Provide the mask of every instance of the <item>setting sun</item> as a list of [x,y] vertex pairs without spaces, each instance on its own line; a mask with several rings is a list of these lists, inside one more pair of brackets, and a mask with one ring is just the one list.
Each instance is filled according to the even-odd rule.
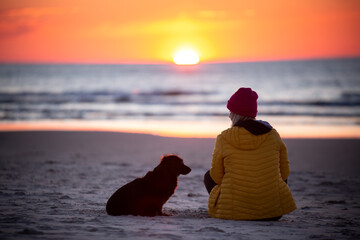
[[199,62],[199,58],[196,52],[191,50],[182,50],[178,52],[177,52],[173,60],[176,63],[174,64],[183,65],[191,65],[196,64]]

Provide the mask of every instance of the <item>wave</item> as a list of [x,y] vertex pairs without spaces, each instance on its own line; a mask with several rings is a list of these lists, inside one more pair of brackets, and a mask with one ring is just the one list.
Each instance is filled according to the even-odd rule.
[[[13,93],[5,92],[0,92],[0,104],[8,103],[17,104],[54,104],[54,105],[70,103],[126,103],[149,104],[172,105],[226,105],[226,97],[219,96],[218,92],[204,91],[193,91],[171,90],[164,91],[156,90],[157,91],[141,92],[137,92],[135,91],[131,93],[127,92],[111,91],[98,91],[86,92],[78,91],[57,93],[45,92],[17,92]],[[342,94],[340,98],[328,100],[305,100],[301,101],[283,100],[277,100],[259,101],[258,105],[269,106],[313,106],[330,107],[334,106],[343,107],[360,107],[360,93],[351,93],[347,92]]]
[[[175,90],[172,89],[168,90],[156,90],[140,92],[136,91],[129,92],[123,91],[80,91],[58,92],[0,92],[0,121],[52,119],[83,119],[87,120],[112,119],[120,119],[126,117],[208,117],[226,116],[228,114],[226,107],[227,97],[216,91],[197,91]],[[302,116],[325,117],[360,117],[360,93],[356,92],[343,92],[340,97],[327,100],[273,100],[259,101],[259,107],[261,107],[260,116]]]
[[259,102],[260,105],[265,105],[270,106],[268,105],[288,106],[322,106],[324,107],[329,106],[327,107],[336,106],[340,106],[353,107],[360,106],[360,101],[348,101],[340,99],[341,100],[323,101],[322,100],[316,101],[267,101]]
[[57,93],[45,92],[18,92],[14,93],[4,92],[0,92],[0,103],[45,103],[60,104],[73,102],[74,103],[79,103],[86,102],[84,103],[101,102],[113,102],[117,103],[122,102],[126,102],[146,100],[148,101],[150,97],[164,97],[179,96],[202,95],[210,95],[214,92],[198,91],[189,91],[171,90],[169,91],[136,92],[135,90],[133,93],[114,91],[100,91],[84,92],[80,91],[68,92]]
[[60,104],[74,102],[79,102],[77,103],[86,102],[127,102],[132,100],[129,94],[118,92],[95,91],[93,92],[65,92],[61,93],[39,92],[29,92],[7,93],[0,93],[0,103],[43,103]]
[[[142,111],[131,111],[127,110],[123,111],[94,110],[88,109],[63,109],[55,108],[57,109],[47,108],[31,109],[24,107],[16,109],[4,109],[0,110],[0,121],[25,120],[57,120],[72,119],[95,120],[107,120],[122,119],[128,117],[181,117],[195,117],[193,118],[202,117],[227,117],[228,113],[224,112],[208,111],[197,112],[195,111],[187,111],[179,112],[175,110],[171,111],[153,111],[145,109]],[[259,112],[258,117],[267,116],[275,116],[320,117],[325,117],[360,118],[360,112],[311,112],[301,111],[297,112],[285,111],[268,111],[267,110]],[[360,125],[360,120],[358,120],[358,121]]]

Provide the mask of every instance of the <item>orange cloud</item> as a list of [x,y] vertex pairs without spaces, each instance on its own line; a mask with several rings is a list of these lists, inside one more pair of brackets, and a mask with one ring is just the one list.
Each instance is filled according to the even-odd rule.
[[73,13],[76,12],[76,9],[68,9],[57,7],[45,7],[37,8],[30,7],[26,8],[22,8],[10,9],[0,11],[0,37],[14,37],[29,33],[33,31],[38,27],[41,27],[45,22],[54,17],[59,16],[65,17],[69,12]]

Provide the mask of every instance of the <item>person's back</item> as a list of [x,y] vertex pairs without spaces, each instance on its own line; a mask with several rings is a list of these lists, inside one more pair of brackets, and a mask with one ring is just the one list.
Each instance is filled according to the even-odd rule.
[[253,115],[247,116],[236,115],[232,112],[229,117],[233,120],[233,126],[223,132],[217,137],[212,160],[210,172],[204,177],[214,181],[213,186],[207,189],[210,193],[208,205],[209,215],[216,218],[243,220],[270,219],[274,220],[278,219],[283,215],[296,209],[296,206],[286,182],[289,175],[289,164],[287,156],[286,146],[275,129],[265,122],[254,120]]
[[285,146],[275,129],[260,135],[254,135],[243,127],[233,127],[224,131],[217,138],[212,167],[210,170],[210,174],[214,181],[219,184],[211,191],[209,199],[209,213],[211,217],[230,219],[240,219],[244,220],[263,219],[278,217],[295,210],[296,206],[293,200],[289,189],[285,181],[289,174],[288,160]]

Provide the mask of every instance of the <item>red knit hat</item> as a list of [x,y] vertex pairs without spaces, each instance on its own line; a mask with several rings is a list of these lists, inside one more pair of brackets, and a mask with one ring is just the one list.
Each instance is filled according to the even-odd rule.
[[238,91],[233,94],[228,101],[227,106],[228,109],[232,112],[239,115],[251,117],[255,118],[257,114],[257,101],[258,97],[257,93],[250,88],[239,88]]

